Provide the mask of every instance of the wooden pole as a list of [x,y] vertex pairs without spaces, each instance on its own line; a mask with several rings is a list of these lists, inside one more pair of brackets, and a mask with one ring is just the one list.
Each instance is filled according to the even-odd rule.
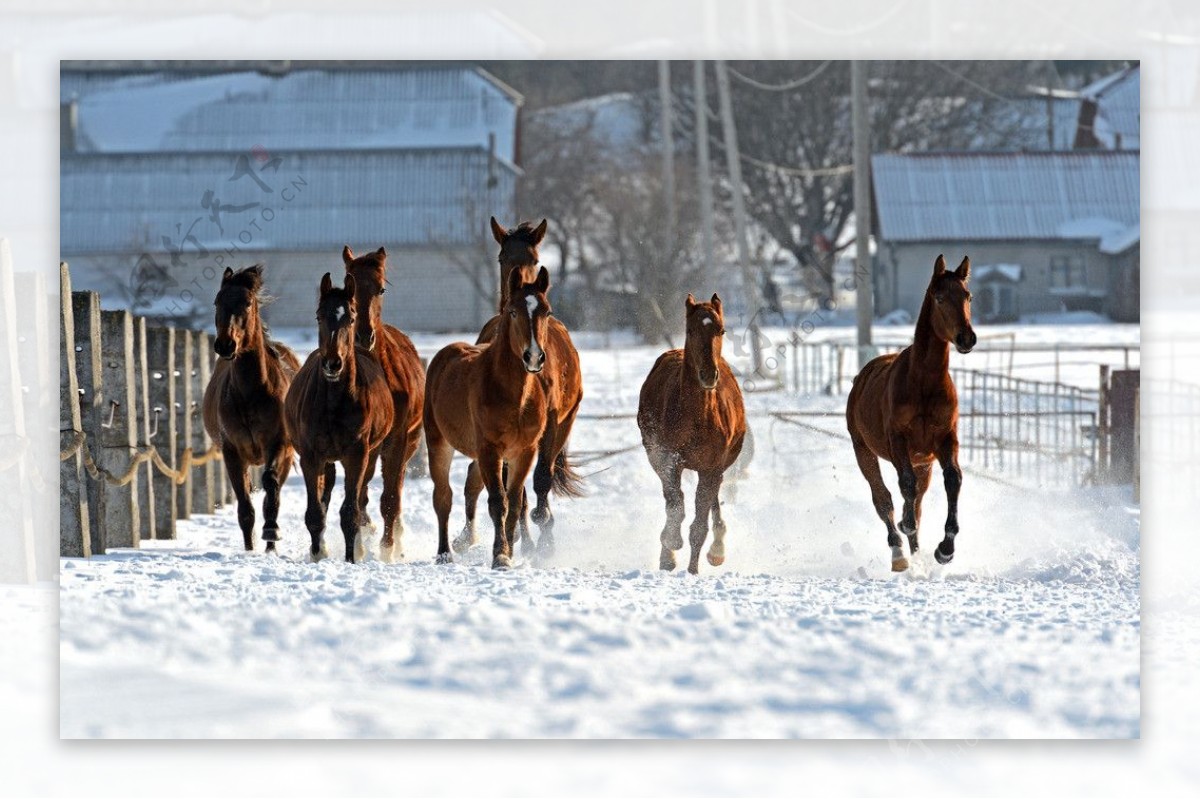
[[742,177],[736,127],[732,109],[729,79],[724,60],[717,60],[715,65],[726,152],[726,158],[730,176],[739,263],[748,320],[746,334],[749,339],[754,374],[761,376],[763,367],[758,317],[760,311],[757,288],[750,264],[750,255],[744,199],[744,185]]
[[851,61],[852,107],[852,120],[854,159],[853,187],[856,236],[856,256],[855,271],[857,338],[860,370],[874,357],[871,328],[873,316],[873,267],[869,246],[871,227],[870,146],[870,127],[867,104],[867,63],[860,60]]
[[[147,323],[145,317],[134,317],[133,324],[135,335],[135,361],[134,366],[136,413],[135,439],[139,447],[153,445],[150,437],[153,413],[150,405],[149,390]],[[154,477],[157,471],[152,461],[146,461],[139,469],[137,480],[140,506],[139,531],[141,540],[156,539]]]
[[[149,443],[156,447],[165,462],[173,469],[178,465],[177,416],[174,410],[176,400],[175,359],[175,331],[172,327],[152,326],[147,329],[148,402],[150,407],[151,431]],[[177,491],[173,480],[155,469],[153,480],[154,536],[159,539],[174,539],[177,508]]]
[[[73,456],[60,463],[59,484],[59,544],[61,557],[91,557],[91,546],[87,482],[89,478],[84,465],[83,446]],[[76,433],[83,430],[80,403],[80,389],[76,369],[74,318],[69,270],[66,263],[60,263],[60,431],[60,446],[71,441]]]
[[[176,417],[176,464],[182,463],[183,451],[192,445],[193,431],[193,381],[195,333],[188,330],[177,330],[175,334],[175,370],[172,377],[176,382],[175,390],[176,402],[174,410]],[[177,486],[176,519],[188,519],[191,513],[193,485],[193,470],[189,469],[186,479]]]
[[[126,310],[101,310],[101,365],[106,407],[101,411],[104,418],[100,432],[100,445],[95,452],[98,464],[113,475],[124,475],[136,453],[137,437],[137,405],[134,358],[135,347],[132,315]],[[106,494],[104,524],[106,541],[109,547],[139,547],[141,509],[139,503],[138,480],[134,479],[124,486],[105,485]]]
[[716,277],[715,250],[713,224],[713,200],[709,146],[707,93],[704,61],[696,60],[693,64],[695,128],[702,238],[703,282],[705,286],[715,285]]
[[30,445],[25,424],[25,402],[19,365],[16,300],[11,259],[8,241],[0,238],[0,406],[12,409],[0,415],[0,441],[6,450],[0,452],[0,459],[9,460],[0,473],[0,566],[0,582],[31,582],[35,576],[35,550],[33,524],[27,497],[30,462],[26,456]]
[[[85,436],[85,445],[95,461],[99,455],[101,426],[103,422],[104,396],[101,362],[100,308],[98,294],[89,292],[72,292],[71,296],[75,345],[75,364],[81,413],[81,429]],[[88,526],[91,555],[105,554],[107,546],[104,523],[107,495],[103,483],[88,476],[87,485],[87,500],[89,511]]]

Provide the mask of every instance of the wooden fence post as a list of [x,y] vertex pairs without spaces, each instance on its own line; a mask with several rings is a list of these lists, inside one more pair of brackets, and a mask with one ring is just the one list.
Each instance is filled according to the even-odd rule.
[[[145,317],[133,317],[133,324],[135,335],[135,361],[134,366],[136,413],[135,440],[139,447],[152,445],[151,428],[153,415],[149,400],[149,387],[147,325]],[[154,476],[157,470],[152,461],[147,460],[140,468],[136,481],[138,485],[138,498],[140,503],[139,530],[141,540],[150,540],[156,538]]]
[[[184,450],[192,446],[193,414],[193,406],[194,332],[184,329],[178,329],[175,333],[175,371],[172,377],[176,382],[175,391],[176,403],[173,411],[176,416],[176,464],[182,464]],[[176,519],[186,519],[190,516],[192,504],[192,494],[194,482],[192,474],[193,470],[189,468],[183,482],[177,486]]]
[[[60,463],[60,493],[59,544],[61,557],[90,557],[92,553],[89,530],[88,475],[84,466],[83,443],[73,456]],[[69,270],[66,263],[60,263],[60,431],[60,447],[73,441],[83,429],[80,405],[80,389],[77,376],[73,310]]]
[[[150,443],[156,447],[165,462],[173,469],[177,468],[178,460],[176,397],[175,331],[172,327],[152,326],[147,331],[148,400],[151,411],[152,433]],[[154,492],[153,512],[155,537],[159,539],[174,539],[177,502],[176,485],[172,479],[155,469],[153,478]]]
[[[192,445],[194,454],[198,457],[207,452],[211,443],[204,426],[201,409],[204,395],[211,371],[210,349],[211,345],[208,334],[198,330],[194,333],[195,343],[195,361],[196,367],[193,373],[193,394]],[[193,475],[194,481],[191,510],[193,514],[213,514],[215,499],[210,462],[194,467]]]
[[[100,446],[96,452],[97,463],[114,475],[124,475],[136,453],[137,398],[135,394],[133,321],[131,314],[125,310],[109,311],[101,310],[101,345],[102,369],[105,397],[104,421],[100,433]],[[106,496],[104,521],[107,544],[113,547],[139,547],[140,512],[137,478],[122,486],[106,485]]]
[[[71,298],[75,341],[75,364],[81,413],[81,428],[85,436],[85,445],[95,461],[101,451],[100,436],[105,401],[102,374],[100,318],[99,296],[94,292],[72,292]],[[88,477],[87,484],[87,499],[89,511],[89,534],[91,555],[105,554],[107,546],[104,523],[107,494],[102,481]]]
[[9,245],[6,239],[0,239],[0,406],[11,406],[11,412],[0,415],[0,506],[0,582],[31,582],[35,576],[35,554],[32,519],[27,494],[31,461],[27,457],[30,445],[24,419],[25,405],[19,364],[15,293]]
[[1097,483],[1109,483],[1110,475],[1109,452],[1110,421],[1109,414],[1109,365],[1105,364],[1099,366],[1100,375],[1098,411],[1098,456]]

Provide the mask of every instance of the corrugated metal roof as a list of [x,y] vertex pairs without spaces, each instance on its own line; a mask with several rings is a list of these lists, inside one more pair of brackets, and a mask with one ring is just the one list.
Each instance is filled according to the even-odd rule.
[[1001,153],[879,154],[872,157],[872,172],[881,239],[888,241],[957,241],[987,239],[1095,239],[1139,222],[1139,153],[1126,151],[1074,151],[1035,153]]
[[181,247],[184,254],[230,248],[293,250],[340,248],[346,241],[387,245],[467,244],[476,241],[490,214],[512,219],[517,170],[480,149],[440,149],[398,151],[209,153],[67,156],[60,163],[60,234],[63,253],[164,252]]
[[473,67],[455,65],[439,68],[360,70],[296,69],[280,75],[250,70],[211,73],[159,72],[116,76],[83,72],[63,73],[60,88],[63,99],[78,99],[77,150],[108,153],[242,151],[258,144],[274,150],[335,150],[447,146],[488,147],[489,134],[494,135],[497,156],[515,161],[517,100],[500,85]]

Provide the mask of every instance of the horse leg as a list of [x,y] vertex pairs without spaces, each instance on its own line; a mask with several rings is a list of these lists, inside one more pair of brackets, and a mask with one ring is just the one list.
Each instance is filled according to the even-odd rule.
[[885,523],[887,531],[887,543],[891,550],[892,558],[892,571],[898,572],[905,571],[908,567],[908,561],[903,552],[902,541],[895,527],[893,499],[883,479],[878,458],[860,437],[852,436],[852,440],[858,465],[871,489],[873,504],[880,519]]
[[508,504],[504,473],[504,464],[498,451],[491,444],[485,444],[481,450],[477,461],[488,495],[488,509],[494,528],[493,557],[493,569],[508,569],[511,565],[511,549],[506,527],[508,512]]
[[932,464],[926,464],[915,467],[916,481],[916,495],[914,503],[914,515],[916,526],[912,533],[907,534],[911,552],[915,554],[919,548],[918,537],[922,512],[922,501],[930,483],[932,472]]
[[369,456],[364,446],[360,444],[341,459],[345,475],[344,484],[344,499],[340,509],[340,521],[345,543],[345,561],[352,563],[358,562],[364,553],[360,552],[361,526],[361,495]]
[[402,503],[403,487],[408,463],[419,444],[420,436],[418,430],[415,435],[407,436],[394,442],[383,456],[383,472],[384,488],[381,500],[381,509],[383,516],[385,529],[381,545],[380,559],[389,564],[403,557],[402,535],[404,531],[402,517]]
[[322,501],[322,494],[333,481],[325,479],[327,475],[326,464],[320,464],[301,456],[301,469],[306,486],[307,504],[305,516],[305,523],[311,538],[310,556],[314,563],[328,556],[323,537],[326,517],[326,503]]
[[708,534],[709,517],[713,504],[717,499],[724,472],[717,470],[699,473],[695,499],[695,514],[689,532],[689,540],[691,551],[688,571],[692,574],[698,574],[700,554]]
[[674,551],[683,548],[681,529],[684,517],[684,497],[681,487],[682,470],[676,457],[661,450],[656,450],[651,462],[662,483],[663,494],[665,502],[667,518],[660,536],[660,568],[669,571],[675,568],[676,562]]
[[913,536],[917,531],[915,507],[917,488],[917,479],[916,472],[911,462],[907,440],[902,434],[892,433],[890,443],[890,450],[893,464],[897,472],[900,489],[904,504],[898,529],[907,536]]
[[291,453],[282,443],[277,443],[268,449],[262,479],[264,492],[263,505],[264,524],[262,534],[267,553],[276,552],[276,544],[280,539],[277,520],[280,503],[279,499],[282,484],[286,477],[287,470],[290,465]]
[[237,501],[237,510],[239,525],[242,532],[245,551],[254,551],[254,540],[255,514],[253,505],[250,499],[247,468],[235,446],[227,444],[223,448],[223,457],[228,476]]
[[[538,548],[546,555],[552,554],[554,547],[553,530],[555,522],[548,500],[553,484],[553,468],[554,460],[557,455],[556,442],[557,421],[548,417],[545,428],[539,441],[536,464],[533,473],[533,484],[537,503],[532,513],[532,519],[539,527]],[[527,498],[523,491],[522,502],[527,505]]]
[[453,449],[443,437],[438,429],[428,418],[427,414],[425,429],[429,474],[434,485],[433,496],[433,503],[438,522],[438,548],[436,563],[447,564],[453,562],[448,533],[448,524],[452,503],[453,494],[449,479],[450,466],[453,455]]
[[[724,541],[727,528],[722,517],[719,491],[714,493],[711,512],[713,531],[713,541],[707,554],[708,562],[714,567],[722,565],[725,559]],[[721,485],[718,481],[718,490]]]
[[464,498],[466,517],[464,528],[454,541],[453,546],[454,551],[460,553],[467,551],[478,541],[476,530],[475,517],[478,496],[483,488],[483,481],[476,462],[472,461],[468,467],[464,490]]
[[943,470],[945,487],[947,495],[948,513],[945,525],[945,537],[935,550],[935,558],[939,564],[947,564],[954,558],[955,538],[959,531],[957,516],[957,508],[962,479],[962,473],[957,461],[958,447],[956,433],[952,430],[946,437],[937,453],[938,460]]
[[[528,452],[520,454],[517,458],[507,464],[505,483],[508,510],[505,527],[511,553],[515,547],[519,524],[523,521],[527,508],[527,500],[525,482],[536,454],[536,448],[531,448]],[[522,539],[525,543],[524,552],[528,555],[533,546],[527,527],[522,534]]]
[[324,512],[327,512],[336,480],[336,462],[328,462],[320,473],[319,478],[320,501]]

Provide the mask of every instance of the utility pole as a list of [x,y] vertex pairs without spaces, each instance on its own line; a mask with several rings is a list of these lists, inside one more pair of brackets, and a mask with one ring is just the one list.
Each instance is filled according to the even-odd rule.
[[695,126],[702,235],[702,258],[704,259],[702,271],[705,285],[715,285],[714,261],[715,255],[713,223],[713,203],[708,134],[708,114],[705,65],[703,61],[697,59],[694,63],[694,98]]
[[670,61],[660,60],[658,64],[660,115],[660,124],[662,144],[662,179],[667,213],[666,226],[666,256],[673,259],[676,243],[677,217],[674,163],[674,145],[672,115],[672,98],[670,82]]
[[855,59],[851,64],[853,155],[854,172],[853,180],[856,239],[855,283],[856,287],[857,335],[860,370],[873,356],[871,329],[873,314],[873,268],[869,248],[871,223],[870,182],[870,129],[867,104],[867,62]]
[[738,255],[748,318],[747,334],[750,339],[753,371],[757,376],[762,374],[762,359],[760,335],[757,319],[760,310],[755,280],[751,271],[744,202],[744,191],[735,123],[732,111],[728,73],[724,60],[716,60],[715,65],[726,152],[726,158],[730,175]]

